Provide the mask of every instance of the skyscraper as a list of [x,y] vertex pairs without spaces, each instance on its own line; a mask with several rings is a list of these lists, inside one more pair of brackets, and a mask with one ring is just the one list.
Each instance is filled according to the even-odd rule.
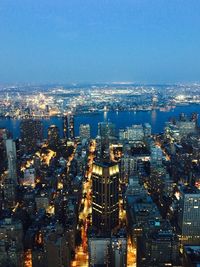
[[16,184],[17,182],[17,174],[16,159],[17,161],[16,152],[16,146],[15,142],[11,139],[7,139],[6,142],[6,151],[8,163],[8,174],[9,178],[13,180]]
[[59,130],[57,126],[55,125],[51,125],[48,129],[48,142],[51,147],[56,148],[58,146],[59,142]]
[[165,220],[148,220],[143,226],[143,231],[142,236],[137,238],[137,266],[144,267],[150,267],[175,266],[179,266],[179,241],[177,236],[174,232],[169,222]]
[[26,119],[22,121],[20,125],[20,131],[22,142],[22,143],[24,146],[26,152],[30,152],[35,150],[37,146],[38,141],[41,141],[43,138],[43,133],[42,122],[39,120],[30,119]]
[[90,125],[88,124],[81,124],[79,128],[79,133],[81,141],[85,140],[89,140],[90,138]]
[[71,114],[69,117],[69,136],[72,141],[75,137],[74,126],[74,116]]
[[119,219],[119,168],[118,164],[114,163],[100,162],[102,163],[96,163],[93,165],[92,176],[92,189],[93,193],[92,206],[92,225],[106,232],[111,230],[118,225]]
[[102,138],[111,138],[115,137],[116,133],[115,130],[115,125],[113,123],[109,122],[99,122],[98,125],[98,135]]
[[179,203],[178,220],[178,224],[180,228],[182,237],[182,242],[185,244],[199,245],[200,235],[200,190],[199,190],[195,187],[185,186],[181,186],[179,189]]
[[126,236],[122,235],[115,235],[117,236],[113,236],[109,237],[107,236],[95,237],[89,237],[88,243],[89,247],[89,267],[101,266],[110,267],[126,267],[127,259],[127,241]]
[[112,142],[116,139],[116,135],[115,126],[113,123],[107,122],[101,122],[99,123],[98,124],[98,134],[97,145],[99,153],[99,158],[105,159],[109,159],[109,147]]
[[63,135],[65,139],[68,139],[69,136],[68,131],[68,116],[67,115],[63,117]]

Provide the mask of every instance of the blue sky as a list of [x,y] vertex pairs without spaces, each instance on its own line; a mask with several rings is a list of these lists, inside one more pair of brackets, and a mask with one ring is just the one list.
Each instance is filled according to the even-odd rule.
[[195,0],[0,0],[0,82],[96,82],[119,81],[148,82],[187,82],[200,80],[200,0]]

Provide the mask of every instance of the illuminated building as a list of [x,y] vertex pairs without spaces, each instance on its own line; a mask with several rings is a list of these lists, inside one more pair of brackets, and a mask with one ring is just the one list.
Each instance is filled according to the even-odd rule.
[[144,133],[143,126],[141,125],[132,125],[132,126],[127,128],[127,139],[130,141],[142,141],[144,138]]
[[160,147],[152,145],[150,151],[151,149],[151,166],[158,167],[156,166],[161,166],[162,164],[163,155],[162,150]]
[[21,184],[24,186],[30,186],[34,187],[35,185],[35,169],[33,168],[27,168],[29,169],[25,169],[24,174],[24,176],[22,180],[21,179]]
[[15,142],[11,139],[7,139],[6,142],[6,151],[8,162],[8,174],[9,178],[13,180],[16,184],[17,182],[17,174],[16,159],[17,161],[16,152],[16,146]]
[[149,138],[151,135],[151,125],[149,123],[145,123],[144,125],[141,124],[137,125],[133,125],[130,127],[125,128],[127,129],[120,129],[119,132],[119,139],[122,140],[128,140],[130,142],[137,141],[143,141],[145,139]]
[[75,116],[71,115],[69,117],[69,137],[72,141],[75,137],[74,122],[74,117]]
[[30,152],[35,150],[37,147],[38,142],[42,141],[43,137],[43,130],[42,123],[40,120],[28,119],[24,119],[26,120],[22,120],[20,126],[20,133],[22,141],[22,145],[24,146],[26,152]]
[[145,138],[147,138],[151,136],[151,130],[152,132],[151,125],[149,123],[145,123],[144,126],[144,134]]
[[63,117],[63,135],[66,140],[67,140],[69,136],[68,131],[69,130],[68,127],[68,116],[67,115]]
[[179,192],[178,196],[179,200],[178,222],[179,227],[181,231],[182,238],[182,242],[185,244],[197,245],[199,244],[200,236],[200,190],[195,187],[186,186],[182,186],[179,188]]
[[59,144],[60,137],[59,134],[59,130],[57,126],[55,125],[51,125],[48,129],[48,142],[51,147],[56,148]]
[[88,124],[81,124],[79,128],[79,133],[81,141],[85,140],[89,140],[90,138],[90,125]]
[[110,163],[105,163],[94,163],[92,171],[92,190],[93,194],[92,205],[92,224],[99,229],[101,229],[104,231],[110,231],[118,225],[119,219],[119,168],[118,164]]
[[38,212],[41,209],[47,210],[48,209],[50,200],[49,199],[49,195],[45,192],[41,192],[38,196],[37,194],[35,198],[36,208]]

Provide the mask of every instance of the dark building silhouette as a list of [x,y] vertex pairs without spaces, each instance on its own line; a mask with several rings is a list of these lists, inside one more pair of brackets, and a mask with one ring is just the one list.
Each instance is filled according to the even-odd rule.
[[60,137],[59,134],[59,130],[57,126],[55,125],[51,125],[48,129],[48,142],[51,147],[56,148],[59,144]]
[[179,241],[177,236],[174,232],[168,221],[164,220],[149,220],[143,227],[143,232],[142,236],[137,238],[137,266],[142,267],[150,267],[177,266],[181,266],[179,260]]
[[20,125],[20,131],[22,142],[23,145],[26,152],[31,152],[35,150],[37,146],[38,141],[41,141],[43,138],[43,130],[42,123],[40,120],[30,119],[26,119],[22,121]]
[[92,220],[93,226],[106,232],[111,230],[118,225],[119,221],[119,166],[115,163],[102,162],[100,163],[96,163],[93,165],[92,176],[92,189],[93,193],[92,206]]

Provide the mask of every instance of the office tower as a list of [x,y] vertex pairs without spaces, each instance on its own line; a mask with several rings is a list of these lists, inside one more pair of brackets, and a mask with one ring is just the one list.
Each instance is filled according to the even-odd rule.
[[151,220],[146,222],[143,226],[143,231],[141,236],[137,238],[137,266],[143,267],[147,267],[176,266],[182,266],[179,263],[179,241],[177,235],[173,231],[172,227],[171,227],[169,222],[165,220]]
[[132,126],[127,128],[127,139],[130,141],[143,141],[144,137],[144,130],[142,125],[132,125]]
[[59,130],[57,126],[55,125],[51,125],[48,129],[48,141],[49,145],[53,148],[56,148],[59,144],[60,137],[59,134]]
[[111,266],[110,251],[110,238],[108,237],[97,237],[99,238],[93,237],[95,238],[90,238],[88,239],[89,257],[89,267],[102,266],[108,267]]
[[151,166],[153,167],[157,167],[162,165],[163,153],[161,148],[157,146],[153,145],[152,144],[150,149],[151,151]]
[[9,178],[13,180],[16,184],[17,182],[17,171],[16,162],[17,158],[16,153],[16,146],[15,142],[11,139],[7,139],[6,142],[6,151],[8,163],[8,174]]
[[111,237],[105,236],[96,236],[98,237],[93,236],[89,237],[88,241],[89,257],[89,267],[99,266],[114,267],[126,267],[127,265],[127,238],[125,234],[121,231],[121,233],[117,233],[116,235],[112,235]]
[[66,139],[68,139],[68,135],[69,137],[68,132],[68,116],[67,115],[63,117],[63,137]]
[[8,178],[5,178],[3,185],[3,189],[4,203],[4,207],[7,208],[13,208],[15,206],[16,202],[16,182],[14,180],[7,177]]
[[89,140],[90,138],[90,125],[88,124],[81,124],[79,128],[79,133],[81,141],[85,140]]
[[71,115],[69,115],[69,137],[72,141],[75,137],[74,122],[74,117],[71,113]]
[[20,131],[22,142],[22,143],[24,146],[26,152],[31,152],[36,150],[38,142],[41,142],[43,138],[43,133],[42,122],[39,120],[29,119],[25,119],[24,121],[23,119],[20,125]]
[[103,162],[99,163],[95,162],[93,166],[92,175],[92,190],[93,194],[92,205],[92,225],[106,232],[111,230],[118,225],[119,219],[119,168],[118,164],[112,163]]
[[105,159],[109,159],[109,147],[111,143],[115,140],[116,140],[116,135],[115,126],[113,123],[107,122],[102,122],[98,123],[98,134],[97,147],[99,147],[98,152],[99,150],[99,158]]
[[0,221],[0,235],[1,239],[0,246],[0,266],[8,266],[23,267],[23,237],[23,230],[22,223],[19,221],[15,221],[9,217],[4,219]]
[[144,126],[144,134],[145,138],[151,137],[151,130],[152,132],[151,125],[149,123],[145,123]]
[[115,125],[113,123],[107,122],[102,122],[98,123],[98,135],[102,138],[112,138],[116,136],[116,132]]
[[179,200],[178,221],[178,225],[181,231],[182,239],[182,243],[186,244],[197,245],[199,244],[200,236],[200,190],[195,187],[186,186],[182,186],[180,187],[179,188],[179,192],[178,196]]
[[9,134],[7,130],[3,128],[0,128],[0,173],[1,173],[5,170],[6,166],[6,153],[5,140],[8,139]]

